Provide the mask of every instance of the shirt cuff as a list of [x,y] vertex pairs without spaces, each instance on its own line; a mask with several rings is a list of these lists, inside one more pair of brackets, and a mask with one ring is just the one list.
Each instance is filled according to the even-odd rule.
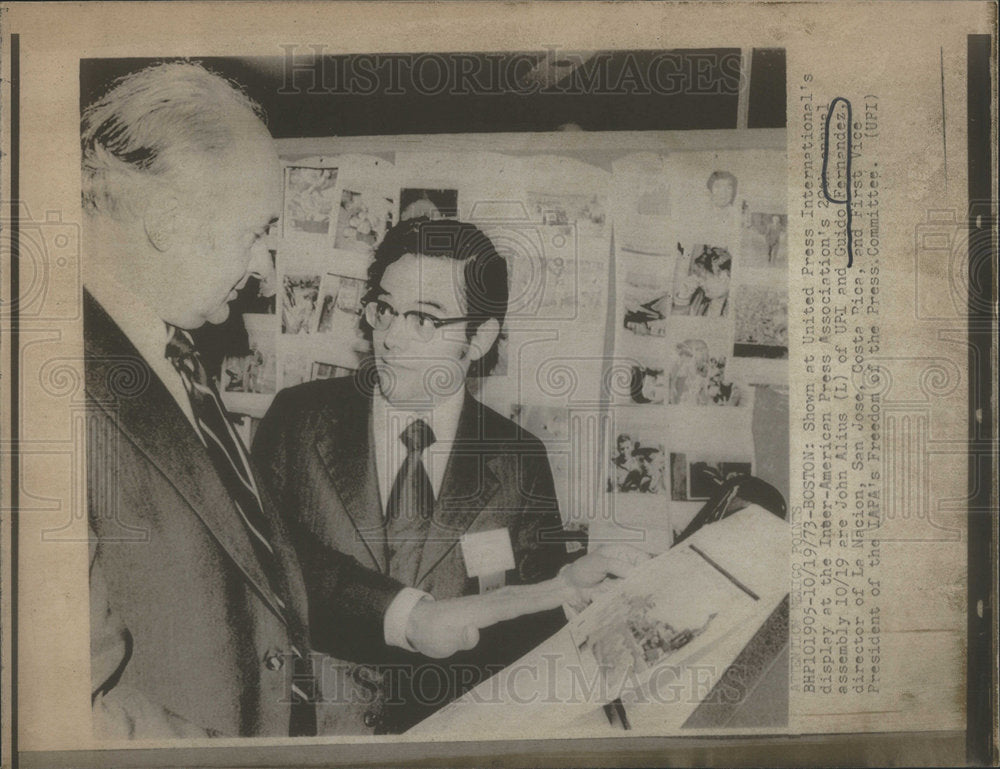
[[417,603],[426,598],[433,599],[429,594],[411,587],[404,587],[394,598],[386,611],[384,619],[384,637],[387,645],[394,646],[410,651],[416,651],[406,638],[406,630],[410,614]]

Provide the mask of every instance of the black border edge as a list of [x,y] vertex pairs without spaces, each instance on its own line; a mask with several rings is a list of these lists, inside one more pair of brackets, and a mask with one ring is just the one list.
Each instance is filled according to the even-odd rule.
[[751,59],[748,92],[747,128],[787,128],[787,56],[785,47],[755,48],[751,49]]
[[993,438],[992,394],[994,378],[992,352],[995,329],[993,313],[996,249],[993,241],[995,220],[993,193],[991,70],[992,36],[987,34],[967,36],[968,199],[968,276],[968,281],[969,429],[970,445],[968,461],[969,504],[968,521],[968,577],[967,720],[966,739],[967,759],[970,764],[986,766],[996,762],[996,745],[993,731],[997,667],[992,649],[995,635],[993,593],[997,586],[993,578],[993,560],[995,556],[993,483],[996,465]]
[[10,36],[10,104],[9,108],[10,122],[10,199],[9,203],[10,253],[9,271],[10,297],[10,349],[9,370],[10,392],[9,420],[10,456],[10,503],[11,507],[9,560],[10,566],[10,597],[11,617],[9,626],[11,655],[9,661],[11,697],[8,706],[8,721],[10,729],[10,747],[9,766],[13,769],[18,767],[17,654],[18,629],[17,624],[18,521],[20,464],[19,460],[20,416],[18,397],[19,371],[19,229],[20,111],[19,107],[20,87],[20,35],[13,32]]

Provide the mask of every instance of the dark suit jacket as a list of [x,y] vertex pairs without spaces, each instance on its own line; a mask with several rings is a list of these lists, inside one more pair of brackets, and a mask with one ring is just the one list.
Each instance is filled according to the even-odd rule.
[[[269,575],[256,555],[238,513],[188,419],[117,326],[88,294],[84,316],[87,418],[88,510],[93,534],[91,576],[93,697],[96,725],[127,736],[142,737],[200,730],[229,735],[289,735],[291,644],[308,654],[310,637],[320,651],[349,655],[350,650],[382,639],[383,613],[401,585],[345,556],[325,557],[321,565],[307,559],[301,564],[266,493],[262,502],[276,556],[276,574]],[[310,628],[309,610],[321,607],[322,619]],[[279,609],[276,592],[288,607]]]
[[[256,433],[253,452],[258,466],[272,486],[299,557],[308,561],[342,552],[357,558],[363,565],[389,573],[384,549],[383,508],[376,477],[372,430],[372,393],[365,383],[376,381],[363,370],[358,376],[307,383],[279,393]],[[423,549],[415,587],[440,599],[478,593],[478,579],[468,578],[458,542],[463,533],[505,529],[510,533],[516,567],[506,573],[506,584],[529,584],[552,578],[567,560],[552,475],[543,443],[520,427],[467,394]],[[372,706],[362,713],[355,703],[345,703],[338,730],[342,733],[397,732],[411,726],[471,686],[516,659],[558,630],[565,621],[561,609],[515,619],[484,630],[477,649],[451,657],[446,664],[448,676],[439,675],[440,667],[425,671],[423,705],[400,670],[441,665],[419,655],[383,649],[378,653],[399,667],[393,670],[382,666],[383,684],[378,690],[366,683]]]

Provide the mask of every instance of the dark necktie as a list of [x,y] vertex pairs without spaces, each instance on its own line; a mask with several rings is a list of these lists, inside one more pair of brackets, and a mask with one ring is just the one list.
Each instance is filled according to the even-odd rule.
[[436,441],[432,428],[422,419],[417,419],[405,428],[399,437],[408,452],[394,482],[387,505],[387,519],[393,520],[403,517],[411,520],[426,519],[433,513],[434,495],[432,484],[422,461],[422,452]]
[[[175,327],[169,327],[170,333],[166,348],[166,355],[180,376],[187,392],[196,425],[204,441],[214,467],[239,513],[256,555],[268,579],[271,595],[287,625],[286,606],[275,583],[278,572],[273,546],[269,540],[270,528],[265,517],[247,451],[227,415],[216,387],[208,373],[189,334]],[[315,733],[315,715],[310,700],[314,695],[310,660],[293,645],[294,674],[291,689],[292,711],[290,727],[291,736]]]
[[434,442],[435,437],[430,426],[424,420],[416,420],[401,433],[400,439],[406,448],[407,454],[394,482],[386,508],[386,544],[390,576],[410,586],[415,586],[419,575],[420,562],[435,501],[433,488],[421,457],[422,451]]

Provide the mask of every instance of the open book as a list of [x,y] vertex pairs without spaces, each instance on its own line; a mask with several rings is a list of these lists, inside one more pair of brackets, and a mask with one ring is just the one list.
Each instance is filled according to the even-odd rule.
[[669,551],[640,565],[626,579],[618,581],[548,641],[415,727],[409,734],[474,734],[487,726],[491,734],[518,737],[544,733],[589,734],[609,727],[600,707],[619,698],[653,731],[661,733],[678,730],[787,593],[789,535],[787,523],[758,506],[751,506],[717,523],[705,527]]

